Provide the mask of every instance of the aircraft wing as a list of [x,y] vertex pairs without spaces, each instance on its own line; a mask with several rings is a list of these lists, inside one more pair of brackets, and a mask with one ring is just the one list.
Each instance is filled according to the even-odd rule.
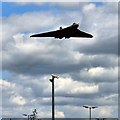
[[[32,35],[29,37],[53,37],[61,39],[64,37],[65,37],[69,30],[69,28],[64,28],[64,29],[53,31],[42,33]],[[69,35],[70,37],[70,34]]]
[[93,36],[91,34],[81,31],[78,29],[73,29],[72,27],[69,27],[59,30],[49,32],[37,34],[32,35],[29,37],[53,37],[61,39],[64,37],[66,38],[75,37],[79,37],[92,38]]
[[30,37],[55,37],[56,33],[56,31],[53,31],[49,32],[43,33],[31,35]]
[[78,29],[74,29],[76,30],[73,30],[70,37],[80,37],[91,38],[94,37],[90,34],[86,32],[81,31]]

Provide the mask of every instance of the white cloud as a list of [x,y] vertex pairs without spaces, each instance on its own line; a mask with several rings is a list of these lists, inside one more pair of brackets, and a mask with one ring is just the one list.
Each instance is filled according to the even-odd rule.
[[104,108],[100,109],[99,115],[100,113],[101,117],[108,117],[106,116],[112,117],[112,109],[110,109],[110,108],[106,106],[106,108]]
[[63,92],[69,94],[90,94],[97,93],[99,89],[100,88],[96,85],[92,84],[86,84],[82,82],[74,81],[72,79],[68,78],[64,79],[65,78],[60,78],[60,80],[57,80],[56,83],[56,92],[61,93],[59,92]]
[[13,83],[13,84],[5,80],[0,80],[0,87],[3,89],[10,89],[15,87],[15,83]]
[[57,111],[55,115],[56,118],[64,118],[65,116],[63,112],[59,112]]
[[98,68],[92,68],[88,70],[88,73],[92,76],[96,76],[100,75],[104,73],[104,68],[100,67],[96,67]]
[[109,69],[108,69],[101,67],[95,67],[97,68],[92,68],[88,70],[88,74],[92,77],[95,77],[106,76],[110,74],[112,74],[112,76],[116,77],[118,74],[118,68],[117,67]]
[[108,83],[106,84],[117,82],[118,78],[117,75],[118,77],[118,67],[109,68],[108,66],[108,68],[104,67],[89,67],[91,68],[87,68],[80,71],[81,72],[75,75],[77,77],[74,78],[73,76],[74,80],[76,78],[78,80],[82,80],[86,82],[90,82],[91,84],[91,82],[100,83]]
[[21,96],[13,96],[12,95],[11,100],[13,103],[21,106],[26,104],[26,103],[25,99]]
[[[3,18],[3,33],[5,30],[5,33],[7,29],[12,28],[9,30],[16,32],[21,32],[30,31],[34,31],[36,29],[43,28],[44,26],[48,26],[48,27],[52,25],[52,24],[54,20],[54,24],[57,19],[55,19],[55,18],[51,13],[47,12],[41,13],[43,12],[33,12],[29,13],[25,13],[21,15],[13,15],[8,18],[9,19]],[[32,22],[33,21],[35,22]],[[6,28],[7,27],[9,28]]]
[[89,4],[85,6],[84,5],[83,11],[85,12],[89,12],[87,11],[91,12],[93,9],[93,12],[96,8],[95,4],[91,4],[93,3]]

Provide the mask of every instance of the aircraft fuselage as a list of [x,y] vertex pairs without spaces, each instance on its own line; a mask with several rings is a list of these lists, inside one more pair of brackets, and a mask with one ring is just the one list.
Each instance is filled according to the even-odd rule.
[[61,39],[63,38],[67,39],[65,38],[76,37],[92,38],[93,36],[91,34],[81,31],[78,29],[79,25],[80,24],[73,23],[72,25],[65,28],[60,27],[60,29],[59,30],[47,32],[38,34],[31,35],[30,37],[52,37]]

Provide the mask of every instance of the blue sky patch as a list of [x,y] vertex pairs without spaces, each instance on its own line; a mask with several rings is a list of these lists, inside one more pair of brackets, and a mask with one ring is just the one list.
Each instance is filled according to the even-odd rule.
[[50,10],[55,11],[59,8],[55,7],[52,6],[52,8],[48,3],[40,5],[31,4],[25,5],[21,5],[17,4],[10,2],[12,3],[8,2],[3,2],[2,5],[2,15],[4,16],[8,16],[14,14],[22,14],[28,12],[34,12],[45,11],[43,12],[48,11],[52,11]]
[[[41,11],[39,12],[45,11],[43,12],[47,11],[51,11],[51,12],[59,14],[60,10],[62,13],[63,11],[67,11],[67,9],[58,5],[59,4],[50,4],[49,2],[39,5],[34,4],[30,3],[32,4],[23,5],[17,4],[13,2],[2,2],[2,16],[9,16],[13,14],[23,14],[27,12],[37,12]],[[96,4],[97,7],[103,6],[105,4],[102,2],[91,2],[95,4]],[[75,9],[68,9],[69,11],[72,10],[72,11]],[[75,10],[77,10],[76,7]]]
[[10,72],[5,70],[3,70],[1,75],[3,76],[0,76],[2,79],[9,79],[10,75]]

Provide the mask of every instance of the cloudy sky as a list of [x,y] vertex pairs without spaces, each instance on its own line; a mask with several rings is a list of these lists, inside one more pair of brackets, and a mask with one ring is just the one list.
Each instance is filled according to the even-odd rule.
[[[117,12],[118,2],[57,2],[13,2],[2,2],[2,17],[1,15],[2,22],[2,51],[1,49],[2,57],[2,76],[0,82],[0,89],[2,89],[2,108],[0,108],[2,112],[2,117],[23,117],[22,113],[31,113],[35,107],[38,111],[38,117],[51,117],[51,84],[49,81],[51,74],[56,74],[60,78],[55,80],[55,111],[56,117],[75,118],[84,118],[88,117],[88,110],[82,107],[83,105],[98,106],[98,108],[92,111],[92,117],[111,117],[113,118],[118,117],[118,51],[118,10]],[[31,34],[53,30],[57,30],[61,26],[66,27],[75,22],[80,24],[79,29],[91,33],[94,37],[89,39],[79,38],[62,39],[62,40],[51,38],[29,38]]]

